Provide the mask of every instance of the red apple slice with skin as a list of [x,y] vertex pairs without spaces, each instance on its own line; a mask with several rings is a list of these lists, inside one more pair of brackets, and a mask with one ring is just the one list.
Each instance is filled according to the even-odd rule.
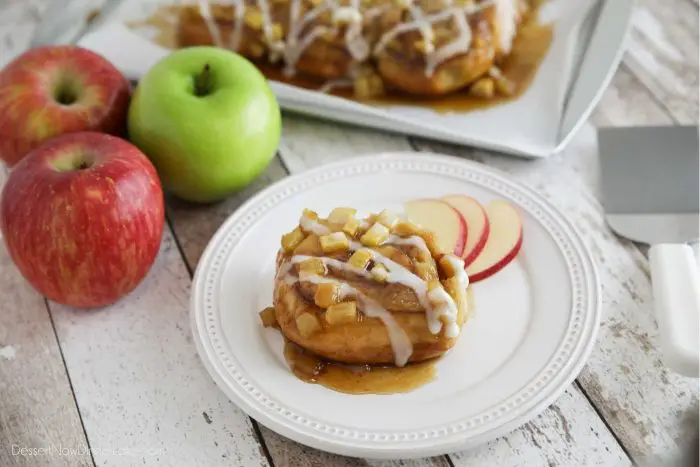
[[522,243],[523,233],[522,220],[518,211],[506,201],[492,201],[485,209],[490,223],[490,232],[485,246],[482,251],[477,257],[466,269],[470,282],[474,283],[487,278],[498,272],[510,263],[519,253]]
[[467,226],[467,236],[464,249],[462,256],[466,266],[470,265],[484,249],[490,232],[490,222],[482,205],[475,199],[471,197],[460,195],[452,195],[441,198],[458,211],[464,220]]
[[444,201],[432,199],[421,199],[406,203],[405,208],[405,212],[409,220],[435,233],[439,244],[445,252],[452,252],[456,255],[461,257],[463,253],[467,234],[467,226],[464,220],[458,211]]

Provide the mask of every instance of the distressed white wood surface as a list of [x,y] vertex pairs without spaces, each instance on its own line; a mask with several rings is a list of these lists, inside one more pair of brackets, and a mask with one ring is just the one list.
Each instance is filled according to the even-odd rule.
[[630,69],[651,92],[662,107],[666,108],[677,121],[684,124],[698,123],[698,4],[689,0],[640,0],[632,18],[628,47],[622,62]]
[[49,302],[83,421],[96,464],[124,466],[140,465],[191,466],[267,465],[267,461],[259,445],[248,417],[238,410],[215,385],[201,363],[192,340],[189,319],[189,301],[190,277],[169,229],[164,234],[160,253],[146,280],[131,294],[114,305],[99,311],[77,311]]
[[[0,246],[0,466],[93,466],[74,399],[44,299],[27,284],[12,263],[3,245]],[[74,455],[57,455],[64,448],[74,450]],[[44,448],[49,452],[33,451]]]
[[[187,329],[186,311],[189,277],[170,233],[166,232],[162,252],[147,281],[126,300],[99,315],[89,316],[51,305],[90,445],[94,448],[121,447],[123,456],[105,453],[94,456],[98,465],[227,465],[258,465],[266,462],[253,437],[250,421],[221,396],[198,363]],[[673,465],[697,451],[698,383],[672,376],[663,367],[655,348],[656,332],[651,307],[647,260],[633,245],[615,238],[605,227],[600,209],[592,126],[585,128],[566,153],[548,161],[526,162],[478,151],[461,149],[420,141],[414,143],[416,147],[466,156],[506,170],[521,181],[536,188],[569,213],[586,237],[600,265],[605,287],[605,320],[596,350],[578,381],[588,396],[638,465]],[[593,121],[597,125],[697,122],[697,0],[642,1],[633,22],[630,48]],[[548,465],[629,465],[628,460],[575,384],[549,410],[522,428],[477,450],[450,456],[455,465],[483,466]],[[293,170],[360,153],[412,148],[407,139],[294,117],[285,117],[286,165]],[[66,395],[67,378],[53,362],[53,377],[48,370],[28,382],[44,388],[54,380],[58,411],[53,406],[31,405],[17,387],[0,383],[0,410],[6,400],[24,410],[32,426],[44,427],[48,437],[76,444],[83,443],[75,403]],[[212,232],[251,193],[286,174],[285,168],[276,159],[263,177],[243,194],[215,207],[198,210],[175,204],[170,211],[189,266],[194,265]],[[446,466],[449,462],[443,457],[400,463],[385,463],[338,457],[300,446],[262,427],[264,441],[276,465],[358,466],[377,465]],[[0,66],[25,48],[47,0],[0,0]],[[22,429],[4,421],[0,413],[0,440],[21,436]],[[46,342],[46,323],[38,317],[31,336],[43,333]],[[32,365],[47,364],[37,351],[30,354]],[[22,327],[12,320],[11,335],[21,336]],[[59,348],[47,345],[55,360]],[[0,352],[0,378],[6,374]],[[21,285],[11,281],[13,293]],[[53,458],[46,465],[61,465]]]

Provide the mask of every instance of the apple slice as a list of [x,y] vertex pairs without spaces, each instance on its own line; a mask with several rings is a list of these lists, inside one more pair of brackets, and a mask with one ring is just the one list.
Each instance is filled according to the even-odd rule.
[[475,199],[471,197],[460,195],[452,195],[441,198],[458,211],[464,220],[467,226],[467,236],[463,253],[461,258],[465,261],[465,266],[469,266],[481,252],[486,244],[489,235],[490,225],[487,215],[482,205]]
[[424,199],[407,202],[405,206],[405,212],[409,220],[421,226],[426,229],[433,231],[437,237],[439,246],[446,252],[452,252],[456,255],[461,257],[463,253],[467,234],[467,227],[464,220],[458,211],[444,201],[429,199]]
[[473,283],[488,278],[508,265],[518,254],[522,244],[523,230],[521,217],[517,210],[505,201],[493,201],[486,208],[486,212],[490,225],[490,232],[486,244],[481,252],[476,258],[466,269],[469,279]]

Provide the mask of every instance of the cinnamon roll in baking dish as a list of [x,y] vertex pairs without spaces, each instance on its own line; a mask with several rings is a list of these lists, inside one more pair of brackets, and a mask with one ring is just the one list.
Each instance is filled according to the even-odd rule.
[[278,254],[273,302],[275,306],[261,311],[263,325],[278,327],[285,337],[306,351],[332,361],[356,364],[372,364],[404,366],[409,362],[418,362],[440,356],[453,347],[468,316],[467,301],[468,280],[461,258],[441,251],[434,234],[406,221],[387,211],[358,220],[354,208],[337,208],[324,220],[312,211],[304,211],[298,227],[283,236]]
[[203,1],[180,10],[177,33],[179,45],[184,46],[213,44],[234,50],[259,63],[269,62],[278,65],[288,78],[298,74],[325,80],[328,86],[352,84],[356,97],[371,97],[383,94],[386,88],[397,89],[412,95],[440,96],[474,84],[475,93],[509,93],[509,86],[496,67],[499,59],[510,52],[514,38],[528,8],[527,0],[236,0],[228,4]]

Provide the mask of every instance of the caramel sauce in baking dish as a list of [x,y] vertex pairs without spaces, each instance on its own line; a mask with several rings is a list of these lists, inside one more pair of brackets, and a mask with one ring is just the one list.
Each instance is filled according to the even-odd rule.
[[[547,54],[553,38],[553,28],[551,24],[541,24],[538,19],[538,11],[544,0],[531,0],[532,11],[519,28],[510,52],[498,65],[499,70],[512,87],[512,95],[506,96],[497,94],[489,98],[481,98],[470,94],[464,89],[445,96],[436,97],[409,95],[393,89],[387,89],[384,95],[367,99],[360,99],[353,95],[352,86],[345,87],[337,86],[324,91],[328,94],[375,106],[397,105],[402,106],[417,106],[431,108],[441,113],[462,112],[485,109],[516,100],[524,94],[533,80],[541,63]],[[175,5],[162,7],[144,21],[126,23],[130,27],[135,28],[147,26],[156,31],[151,40],[159,45],[172,49],[179,48],[176,37],[176,20],[180,6]],[[281,67],[267,63],[253,62],[268,79],[315,91],[321,91],[328,82],[300,75],[285,76]]]
[[295,376],[306,383],[318,384],[335,391],[350,394],[393,394],[410,392],[434,380],[437,374],[434,360],[410,364],[403,367],[360,365],[350,365],[324,360],[306,351],[287,339],[284,349],[284,357]]

